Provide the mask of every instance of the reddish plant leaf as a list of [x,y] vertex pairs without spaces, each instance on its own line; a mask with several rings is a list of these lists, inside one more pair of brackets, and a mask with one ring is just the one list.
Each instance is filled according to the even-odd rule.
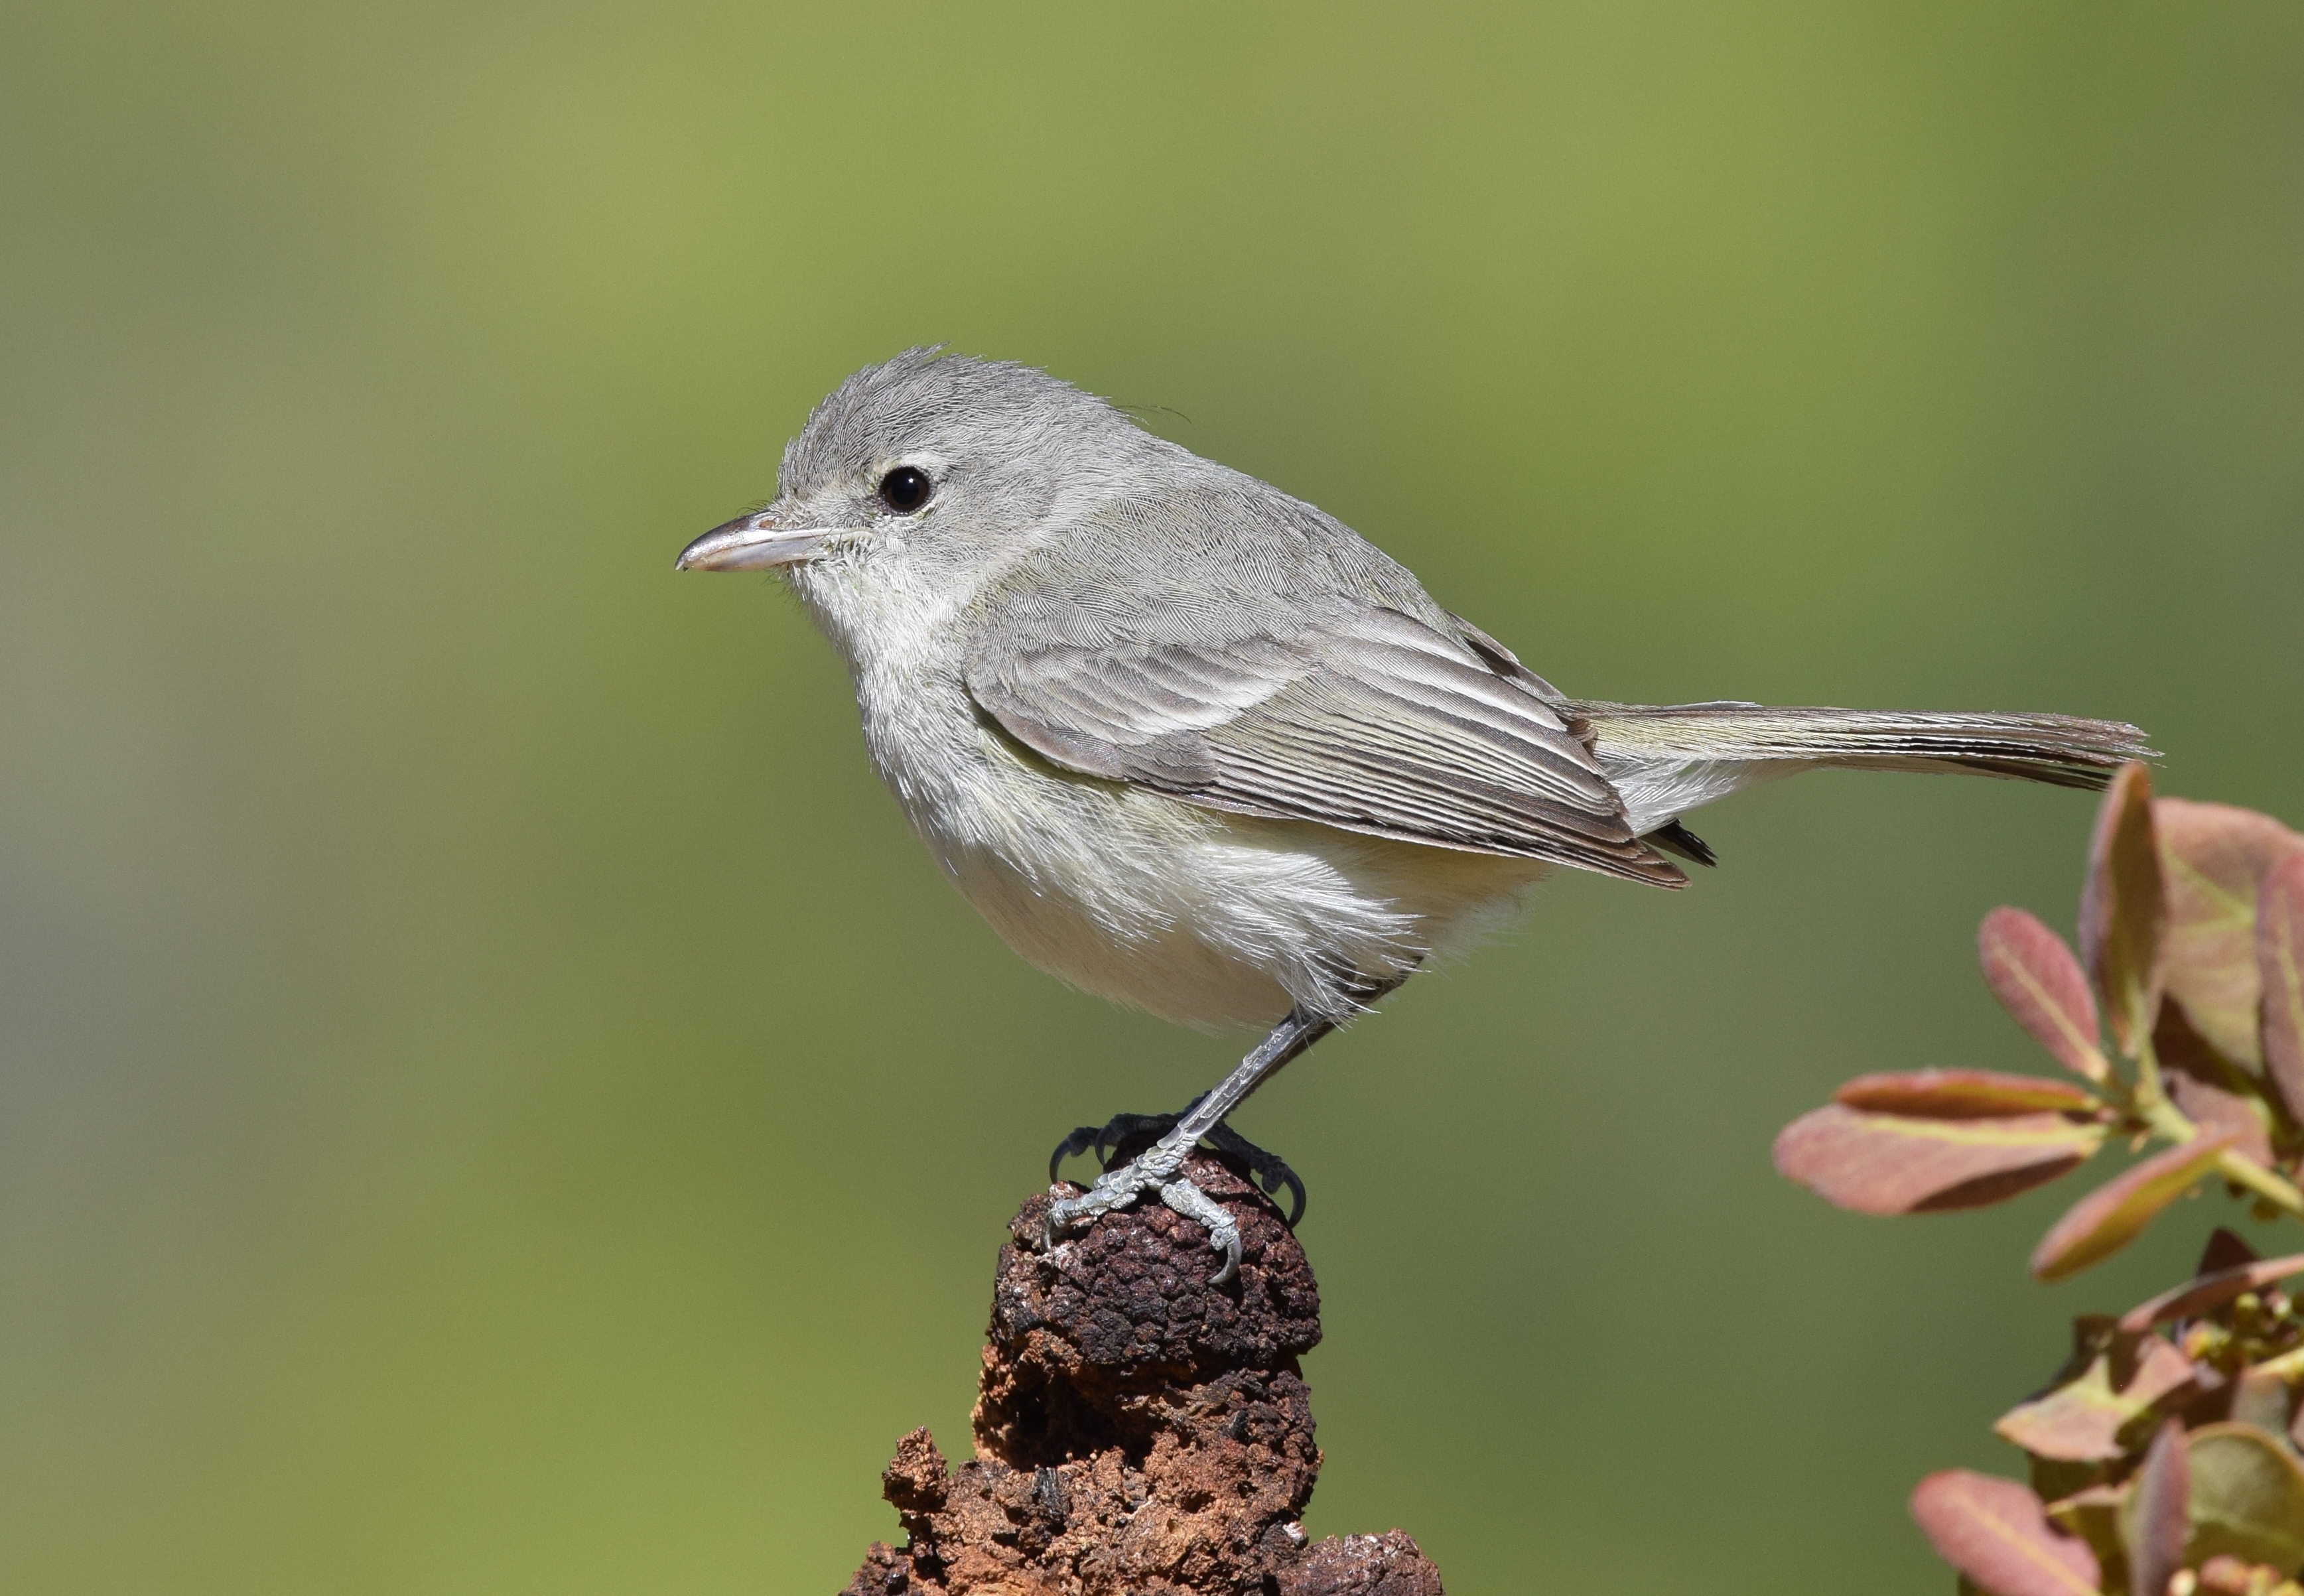
[[2152,804],[2169,915],[2161,949],[2164,987],[2185,1009],[2196,1030],[2222,1054],[2252,1068],[2262,1065],[2257,1030],[2260,983],[2253,934],[2263,880],[2283,858],[2304,853],[2304,838],[2266,815],[2229,806],[2162,798]]
[[1910,1504],[1911,1515],[1939,1556],[1967,1578],[1997,1596],[2097,1596],[2100,1578],[2098,1561],[2084,1541],[2061,1533],[2046,1520],[2039,1498],[2020,1483],[1963,1470],[1949,1470],[1928,1475],[1914,1489]]
[[2184,1116],[2212,1132],[2232,1131],[2240,1135],[2236,1148],[2257,1163],[2269,1168],[2274,1162],[2270,1127],[2272,1122],[2262,1081],[2244,1067],[2224,1057],[2197,1033],[2181,1002],[2163,1001],[2155,1026],[2152,1043],[2163,1073],[2163,1085]]
[[2198,1316],[2241,1296],[2304,1271],[2304,1253],[2235,1266],[2203,1274],[2185,1285],[2158,1295],[2132,1309],[2118,1322],[2122,1331],[2137,1332],[2159,1323]]
[[2304,1118],[2304,854],[2291,854],[2274,866],[2266,877],[2259,900],[2254,938],[2261,989],[2261,1043],[2266,1071],[2280,1090],[2291,1113]]
[[1836,1103],[1812,1111],[1784,1128],[1774,1145],[1777,1170],[1840,1206],[1871,1214],[1897,1214],[1980,1206],[2005,1199],[2068,1171],[2098,1150],[2105,1130],[2048,1112],[1994,1119],[1946,1119],[1861,1112]]
[[2149,1034],[2158,992],[2158,949],[2166,912],[2154,832],[2149,772],[2141,763],[2124,764],[2105,792],[2096,820],[2080,916],[2080,943],[2104,1002],[2112,1035],[2123,1051],[2133,1054]]
[[2144,1338],[2136,1353],[2134,1375],[2121,1391],[2122,1397],[2142,1408],[2152,1406],[2194,1378],[2195,1367],[2191,1361],[2172,1343],[2156,1335]]
[[2114,1253],[2142,1231],[2154,1217],[2209,1170],[2235,1138],[2229,1134],[2202,1135],[2137,1164],[2081,1199],[2045,1236],[2029,1260],[2032,1271],[2044,1281],[2063,1279]]
[[2117,1439],[2121,1431],[2156,1403],[2192,1381],[2195,1368],[2190,1359],[2162,1337],[2147,1335],[2139,1344],[2134,1371],[2124,1389],[2113,1388],[2111,1354],[2100,1352],[2080,1375],[2037,1399],[2019,1406],[1995,1423],[1995,1432],[2036,1457],[2066,1462],[2103,1462],[2121,1457],[2127,1450]]
[[2205,1132],[2215,1134],[2231,1133],[2235,1148],[2259,1166],[2271,1167],[2273,1157],[2269,1131],[2252,1098],[2240,1095],[2185,1071],[2172,1070],[2164,1075],[2164,1085],[2180,1110]]
[[2099,1048],[2099,1027],[2096,1007],[2080,962],[2065,942],[2037,917],[2021,909],[2002,906],[1986,916],[1978,930],[1978,953],[1986,978],[1998,1000],[2022,1028],[2067,1068],[2095,1082],[2105,1081],[2111,1073]]
[[1978,1070],[1929,1069],[1916,1072],[1868,1074],[1847,1082],[1834,1094],[1836,1102],[1859,1110],[1950,1119],[2002,1118],[2048,1111],[2088,1113],[2103,1106],[2097,1099],[2081,1088],[2056,1080]]
[[2131,1596],[2166,1596],[2169,1580],[2181,1566],[2190,1533],[2190,1468],[2182,1425],[2173,1418],[2164,1423],[2155,1438],[2122,1512],[2122,1530],[2129,1554]]
[[2204,1245],[2202,1254],[2195,1270],[2196,1276],[2203,1276],[2257,1261],[2261,1256],[2250,1244],[2228,1228],[2219,1225],[2213,1229]]
[[2164,1071],[2172,1068],[2189,1072],[2206,1081],[2228,1083],[2251,1073],[2249,1068],[2223,1053],[2198,1033],[2181,1003],[2163,1001],[2153,1032],[2153,1049]]

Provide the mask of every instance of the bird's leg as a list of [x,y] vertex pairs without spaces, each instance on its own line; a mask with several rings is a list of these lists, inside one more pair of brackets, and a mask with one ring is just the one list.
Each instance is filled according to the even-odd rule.
[[[1224,1252],[1226,1261],[1215,1279],[1220,1284],[1236,1274],[1241,1248],[1239,1229],[1227,1212],[1180,1173],[1193,1146],[1221,1127],[1224,1118],[1269,1077],[1334,1028],[1336,1021],[1292,1010],[1264,1041],[1150,1147],[1129,1163],[1102,1174],[1086,1195],[1053,1203],[1048,1213],[1049,1235],[1132,1204],[1144,1193],[1156,1191],[1165,1203],[1208,1229],[1211,1246]],[[1072,1151],[1084,1151],[1096,1136],[1094,1132]],[[1064,1145],[1080,1139],[1077,1130]]]
[[1100,1170],[1111,1169],[1115,1158],[1131,1157],[1173,1127],[1201,1100],[1196,1097],[1183,1112],[1148,1114],[1124,1112],[1116,1114],[1101,1127],[1088,1125],[1075,1127],[1052,1152],[1048,1168],[1051,1185],[1058,1182],[1061,1164],[1067,1159],[1086,1153],[1093,1153]]
[[[1123,1162],[1145,1150],[1153,1141],[1173,1127],[1202,1101],[1203,1094],[1180,1112],[1156,1114],[1118,1113],[1101,1127],[1078,1126],[1053,1151],[1049,1165],[1049,1183],[1056,1184],[1063,1160],[1092,1151],[1100,1170],[1109,1170],[1116,1160]],[[1300,1222],[1308,1204],[1304,1182],[1281,1157],[1248,1139],[1227,1124],[1218,1124],[1203,1139],[1206,1145],[1241,1161],[1267,1195],[1276,1197],[1284,1190],[1292,1200],[1283,1221],[1292,1231]]]

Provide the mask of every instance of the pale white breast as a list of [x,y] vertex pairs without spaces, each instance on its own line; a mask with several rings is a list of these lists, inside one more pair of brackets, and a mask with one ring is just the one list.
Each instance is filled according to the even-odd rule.
[[1388,983],[1510,913],[1546,868],[1536,862],[1421,847],[1318,826],[1207,810],[1141,789],[1062,773],[1012,745],[978,717],[947,638],[967,593],[894,584],[879,570],[869,584],[849,581],[834,562],[810,570],[800,594],[851,666],[869,755],[911,822],[946,874],[1010,946],[1035,966],[1083,990],[1199,1028],[1272,1025],[1292,1006],[1343,1018],[1355,1010],[1354,989]]

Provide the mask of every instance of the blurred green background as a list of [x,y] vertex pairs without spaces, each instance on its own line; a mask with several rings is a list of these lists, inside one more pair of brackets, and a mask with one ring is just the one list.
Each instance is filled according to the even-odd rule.
[[[1239,1051],[1072,995],[1012,957],[938,877],[865,765],[842,671],[770,581],[673,577],[682,542],[771,492],[781,443],[845,373],[923,341],[1028,361],[1154,413],[1157,429],[1343,516],[1573,693],[2067,711],[2134,718],[2169,752],[2162,789],[2304,815],[2304,16],[2293,4],[1944,4],[1220,8],[18,4],[0,31],[0,1585],[38,1592],[830,1592],[894,1524],[877,1471],[916,1423],[961,1457],[995,1243],[1065,1127],[1189,1097]],[[1460,1591],[1948,1591],[1902,1505],[1928,1468],[2015,1465],[1986,1426],[2057,1363],[2071,1312],[2126,1305],[2185,1266],[2222,1198],[2183,1211],[2130,1256],[2051,1291],[2020,1272],[2029,1243],[2078,1186],[1985,1214],[1887,1224],[1834,1212],[1771,1174],[1773,1131],[1859,1068],[2040,1067],[1972,972],[1973,923],[2002,900],[2070,923],[2091,799],[1999,784],[1825,776],[1736,800],[1698,822],[1725,863],[1682,896],[1567,879],[1515,935],[1318,1050],[1241,1117],[1306,1172],[1329,1339],[1308,1364],[1327,1453],[1314,1532],[1410,1528]]]

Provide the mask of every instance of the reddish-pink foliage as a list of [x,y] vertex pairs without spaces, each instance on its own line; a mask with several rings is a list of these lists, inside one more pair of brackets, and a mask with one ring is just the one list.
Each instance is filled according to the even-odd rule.
[[1837,1102],[1858,1110],[1949,1119],[2003,1118],[2048,1111],[2088,1114],[2102,1107],[2098,1099],[2080,1087],[2054,1079],[1969,1069],[1929,1069],[1915,1072],[1868,1074],[1847,1082],[1834,1094]]
[[2097,815],[2080,916],[2080,944],[2106,1009],[2112,1034],[2123,1051],[2133,1052],[2149,1033],[2157,997],[2158,950],[2165,913],[2158,852],[2154,833],[2149,771],[2141,763],[2123,764],[2108,790]]
[[2084,1541],[2061,1533],[2046,1520],[2039,1497],[2020,1483],[1965,1470],[1948,1470],[1927,1476],[1910,1499],[1912,1516],[1940,1557],[1972,1582],[1998,1596],[2096,1596],[2101,1575],[2096,1557]]
[[2056,1113],[2030,1113],[2001,1118],[1954,1119],[1863,1112],[1835,1102],[1806,1114],[1781,1132],[1773,1149],[1778,1171],[1842,1207],[1875,1214],[1898,1214],[1978,1206],[1997,1202],[2062,1175],[2088,1157],[2101,1145],[2105,1131]]
[[2304,854],[2291,854],[2274,866],[2266,877],[2257,908],[2255,949],[2261,988],[2261,1038],[2266,1070],[2279,1087],[2291,1113],[2304,1112]]
[[2037,1399],[2018,1406],[1994,1424],[1995,1433],[2037,1457],[2071,1462],[2103,1462],[2124,1456],[2119,1432],[2152,1406],[2190,1384],[2195,1377],[2195,1364],[2167,1340],[2156,1335],[2139,1338],[2126,1386],[2113,1388],[2112,1348],[2101,1353],[2084,1373]]
[[2153,804],[2154,824],[2159,840],[2168,912],[2162,960],[2165,990],[2186,1010],[2196,1031],[2225,1057],[2251,1067],[2259,1065],[2258,1003],[2261,984],[2253,936],[2259,896],[2266,878],[2283,859],[2304,854],[2304,837],[2261,813],[2224,805],[2163,798]]
[[2036,916],[2017,908],[2001,907],[1986,916],[1978,928],[1978,954],[1987,983],[2008,1012],[2037,1041],[2068,1068],[2099,1083],[2108,1077],[2109,1068],[2100,1051],[2098,1018],[2085,972],[2068,945]]
[[2153,1044],[2162,1069],[2164,1086],[2185,1117],[2209,1132],[2237,1132],[2236,1149],[2260,1165],[2269,1167],[2275,1161],[2269,1126],[2257,1093],[2233,1090],[2243,1078],[2192,1026],[2182,1003],[2164,1001],[2154,1031]]
[[2304,1271],[2304,1253],[2274,1259],[2253,1262],[2204,1274],[2183,1285],[2160,1294],[2130,1310],[2118,1322],[2121,1330],[2131,1332],[2145,1330],[2154,1325],[2203,1314],[2249,1291],[2254,1291]]
[[2237,1138],[2231,1133],[2198,1136],[2137,1164],[2082,1198],[2045,1235],[2029,1261],[2033,1272],[2045,1281],[2063,1278],[2110,1255],[2139,1233],[2156,1214],[2213,1168]]
[[2181,1568],[2190,1533],[2190,1466],[2183,1424],[2173,1416],[2163,1423],[2152,1443],[2134,1487],[2129,1533],[2132,1591],[2165,1593],[2171,1577]]

